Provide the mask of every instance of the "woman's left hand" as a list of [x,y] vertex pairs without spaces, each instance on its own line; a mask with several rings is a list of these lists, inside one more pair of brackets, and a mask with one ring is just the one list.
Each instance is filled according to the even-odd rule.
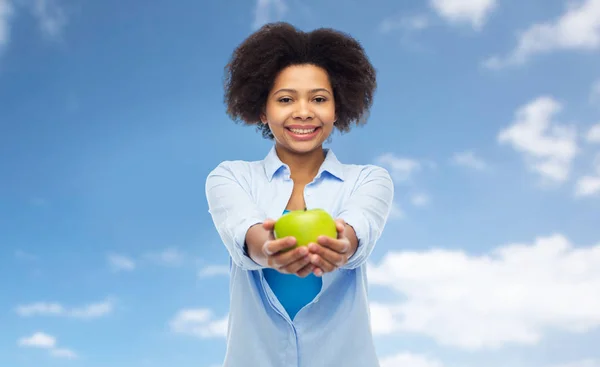
[[[325,273],[333,271],[347,263],[348,259],[355,253],[357,246],[356,235],[348,232],[354,232],[351,227],[346,225],[345,221],[341,219],[336,219],[336,227],[338,235],[336,239],[325,236],[320,236],[316,243],[312,243],[308,245],[310,261],[315,267],[313,273],[317,276],[321,276]],[[351,238],[355,240],[353,242]]]

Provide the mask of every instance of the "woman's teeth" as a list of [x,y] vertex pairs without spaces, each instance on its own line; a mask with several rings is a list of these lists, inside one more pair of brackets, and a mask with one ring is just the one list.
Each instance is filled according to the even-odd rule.
[[309,134],[315,131],[316,129],[317,128],[307,129],[292,129],[291,127],[290,131],[297,134]]

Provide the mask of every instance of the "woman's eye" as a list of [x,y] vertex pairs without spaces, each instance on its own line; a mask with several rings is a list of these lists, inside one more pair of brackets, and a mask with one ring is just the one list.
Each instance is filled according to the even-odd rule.
[[326,98],[322,97],[316,97],[315,100],[317,103],[322,103],[326,101]]
[[281,98],[278,100],[283,103],[289,103],[291,100],[291,98],[285,97]]

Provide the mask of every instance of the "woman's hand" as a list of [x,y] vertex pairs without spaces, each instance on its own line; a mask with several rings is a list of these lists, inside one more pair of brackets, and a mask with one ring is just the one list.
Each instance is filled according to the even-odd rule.
[[273,232],[275,221],[267,218],[262,224],[262,227],[269,232],[269,237],[262,247],[263,254],[266,258],[266,265],[284,274],[295,274],[302,278],[308,276],[315,269],[310,261],[308,248],[303,246],[293,249],[296,243],[296,239],[290,236],[279,239],[275,239]]
[[336,239],[325,236],[320,236],[316,243],[312,243],[308,246],[310,262],[314,267],[313,271],[316,276],[322,276],[324,273],[331,272],[346,264],[348,260],[356,251],[358,242],[354,230],[341,219],[336,219],[336,227],[338,235]]

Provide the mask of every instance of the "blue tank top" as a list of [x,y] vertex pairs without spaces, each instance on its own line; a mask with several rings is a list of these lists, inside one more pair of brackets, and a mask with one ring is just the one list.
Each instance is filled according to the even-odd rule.
[[[265,278],[270,287],[292,320],[300,309],[312,301],[320,291],[322,286],[322,279],[316,276],[312,273],[305,278],[301,278],[293,274],[283,274],[274,269],[265,268],[263,271]],[[289,212],[287,209],[283,214]]]

